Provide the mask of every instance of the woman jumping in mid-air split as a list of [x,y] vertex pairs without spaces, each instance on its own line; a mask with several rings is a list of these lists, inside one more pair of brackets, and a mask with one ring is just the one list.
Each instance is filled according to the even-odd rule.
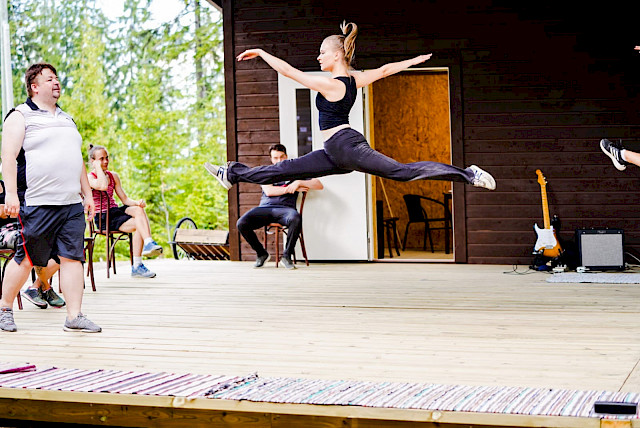
[[270,165],[251,168],[241,163],[230,162],[225,166],[217,166],[206,163],[205,168],[227,189],[237,182],[264,184],[297,179],[306,179],[336,174],[345,174],[355,170],[399,181],[409,181],[423,179],[451,181],[459,181],[492,190],[496,187],[494,178],[487,172],[474,165],[465,169],[442,163],[426,161],[402,164],[372,149],[363,135],[350,127],[348,119],[350,111],[355,102],[357,89],[431,59],[431,54],[418,56],[408,60],[387,64],[377,69],[359,72],[351,69],[350,65],[354,56],[357,27],[354,23],[344,23],[340,27],[344,35],[331,35],[322,42],[318,59],[321,69],[331,73],[331,77],[310,75],[295,68],[286,62],[260,49],[249,49],[237,56],[238,61],[254,59],[260,57],[276,71],[317,92],[316,105],[319,111],[319,124],[324,141],[324,149],[313,151],[304,156]]

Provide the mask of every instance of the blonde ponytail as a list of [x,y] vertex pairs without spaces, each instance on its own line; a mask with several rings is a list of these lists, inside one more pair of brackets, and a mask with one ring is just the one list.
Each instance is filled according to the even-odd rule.
[[346,21],[342,21],[344,22],[339,26],[343,34],[343,47],[344,55],[347,66],[351,66],[351,64],[355,56],[355,40],[357,36],[358,32],[358,28],[356,24],[352,22],[347,23]]
[[357,26],[355,23],[343,21],[344,22],[339,26],[343,34],[341,35],[333,35],[324,39],[324,43],[329,43],[334,50],[342,52],[344,60],[345,60],[347,67],[351,67],[351,64],[355,56],[355,41],[358,31]]

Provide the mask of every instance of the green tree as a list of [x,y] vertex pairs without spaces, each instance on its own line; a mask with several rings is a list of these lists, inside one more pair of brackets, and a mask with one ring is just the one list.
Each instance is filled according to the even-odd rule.
[[100,37],[99,29],[84,21],[85,29],[82,34],[80,45],[77,57],[78,66],[69,73],[72,84],[69,96],[63,99],[67,111],[73,116],[83,140],[85,149],[91,144],[110,146],[115,139],[114,130],[114,122],[110,110],[109,101],[106,96],[106,83],[107,79],[103,65],[105,46]]
[[123,15],[112,21],[107,18],[93,0],[10,0],[14,91],[17,104],[26,97],[23,80],[25,67],[36,61],[50,62],[56,66],[63,86],[62,108],[74,116],[86,146],[90,144],[105,145],[109,151],[113,169],[121,176],[125,191],[133,198],[145,198],[155,238],[162,243],[170,240],[173,225],[183,216],[192,217],[201,228],[228,228],[227,193],[208,177],[202,166],[204,161],[221,162],[225,159],[224,79],[222,65],[222,24],[220,14],[201,0],[184,0],[184,8],[169,22],[150,26],[150,0],[125,0]]

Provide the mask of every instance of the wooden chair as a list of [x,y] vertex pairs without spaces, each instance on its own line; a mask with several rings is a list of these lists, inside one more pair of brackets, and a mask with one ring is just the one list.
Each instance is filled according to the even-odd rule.
[[[280,232],[283,232],[283,237],[287,234],[288,228],[280,223],[272,223],[264,227],[264,247],[267,248],[268,234],[275,234],[275,248],[276,256],[275,262],[277,269],[280,258],[280,245],[279,240]],[[303,256],[305,260],[306,266],[309,266],[304,240],[303,232],[301,227],[299,239]],[[302,192],[302,197],[299,210],[300,217],[302,217],[305,200],[306,200],[307,192]],[[292,256],[295,264],[296,261],[295,251]],[[286,242],[285,238],[282,242]]]
[[93,261],[93,252],[95,240],[95,237],[92,235],[84,238],[84,245],[85,261],[87,265],[87,274],[86,276],[90,278],[92,289],[95,293],[96,289],[94,276]]
[[[403,242],[403,251],[405,250],[409,226],[414,223],[424,223],[424,230],[423,251],[426,251],[426,239],[429,238],[430,245],[432,254],[434,251],[431,230],[445,230],[445,234],[449,234],[451,229],[451,214],[445,202],[419,195],[407,194],[403,196],[406,206],[408,212],[409,220],[406,226]],[[439,218],[430,218],[420,203],[425,200],[442,206],[444,211],[443,217]],[[431,227],[431,222],[443,222],[445,226],[439,227]],[[448,254],[449,250],[448,246],[444,249]]]
[[[102,220],[103,216],[99,213],[94,214],[98,217],[98,228],[95,227],[94,221],[89,221],[90,229],[90,237],[94,239],[97,235],[105,236],[106,246],[107,278],[110,277],[109,271],[112,266],[113,270],[113,274],[117,274],[116,270],[115,247],[117,243],[128,238],[129,244],[129,249],[131,266],[133,267],[133,256],[132,233],[124,232],[117,230],[113,231],[109,229],[109,211],[107,209],[103,225]],[[100,206],[103,206],[103,200],[108,200],[108,195],[106,191],[100,191]],[[93,244],[91,244],[91,258],[93,255]],[[91,275],[93,275],[93,263],[91,266]]]

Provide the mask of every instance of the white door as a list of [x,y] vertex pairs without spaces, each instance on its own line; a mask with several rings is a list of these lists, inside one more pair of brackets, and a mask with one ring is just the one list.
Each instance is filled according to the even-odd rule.
[[[368,180],[367,175],[359,172],[352,172],[348,174],[320,177],[325,189],[318,191],[310,191],[305,202],[303,217],[303,230],[308,258],[312,260],[370,260],[368,229],[369,220],[368,211],[369,204]],[[278,74],[281,143],[287,148],[289,159],[300,156],[311,150],[323,150],[323,143],[318,124],[318,111],[315,105],[316,92],[309,89],[290,79]],[[352,128],[364,133],[362,92],[359,88],[355,104],[350,113],[350,124]],[[299,244],[295,250],[298,258],[302,258]],[[312,72],[311,74],[329,74],[321,72]]]

